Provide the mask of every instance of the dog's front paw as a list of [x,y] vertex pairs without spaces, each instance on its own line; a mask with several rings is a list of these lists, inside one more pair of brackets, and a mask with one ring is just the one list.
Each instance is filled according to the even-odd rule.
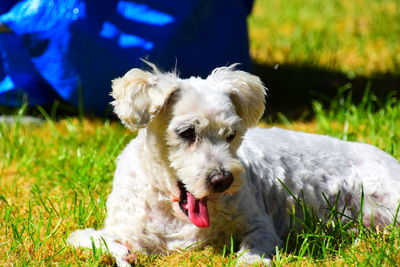
[[235,266],[241,267],[244,266],[251,266],[255,265],[266,266],[271,266],[272,264],[272,262],[270,258],[261,257],[261,256],[247,252],[240,254]]
[[126,243],[122,244],[119,242],[115,242],[111,243],[111,250],[109,246],[109,251],[115,259],[118,267],[130,267],[134,265],[136,259],[136,255],[131,252],[131,247]]

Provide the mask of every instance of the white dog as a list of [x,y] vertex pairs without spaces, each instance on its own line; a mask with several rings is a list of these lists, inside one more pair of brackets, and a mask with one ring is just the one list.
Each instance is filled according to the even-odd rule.
[[268,264],[283,235],[289,230],[289,211],[295,203],[293,196],[303,199],[322,217],[326,211],[327,199],[349,207],[346,211],[348,216],[354,216],[360,209],[362,191],[364,196],[363,219],[364,224],[387,225],[395,222],[400,196],[400,164],[388,154],[370,145],[352,142],[346,142],[326,136],[289,131],[275,128],[269,129],[248,129],[256,125],[264,110],[265,88],[259,78],[243,71],[235,70],[234,66],[215,69],[206,79],[197,78],[181,79],[174,73],[162,73],[152,64],[153,72],[131,69],[126,75],[113,81],[113,92],[115,112],[126,126],[132,130],[139,129],[137,137],[127,146],[119,157],[112,190],[107,202],[107,215],[104,228],[100,230],[89,229],[74,231],[67,241],[73,246],[90,248],[94,245],[105,248],[115,257],[119,266],[128,266],[132,251],[167,254],[195,245],[211,244],[216,245],[229,244],[231,234],[240,242],[239,263],[261,262]]

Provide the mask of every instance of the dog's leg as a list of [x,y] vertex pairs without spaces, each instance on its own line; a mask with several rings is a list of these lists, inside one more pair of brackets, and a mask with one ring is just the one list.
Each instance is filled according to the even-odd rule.
[[275,252],[275,248],[281,245],[281,241],[279,239],[277,235],[273,230],[269,230],[264,228],[259,228],[251,232],[244,236],[240,244],[240,249],[238,253],[239,258],[237,262],[238,266],[254,264],[255,263],[259,263],[265,266],[271,265],[271,257]]
[[113,238],[107,235],[100,230],[96,230],[92,228],[88,228],[83,230],[78,230],[74,232],[68,237],[67,242],[74,247],[81,247],[90,249],[94,247],[110,253],[116,260],[117,265],[121,267],[127,267],[132,266],[131,263],[134,257],[134,256],[130,251],[129,246],[117,241]]

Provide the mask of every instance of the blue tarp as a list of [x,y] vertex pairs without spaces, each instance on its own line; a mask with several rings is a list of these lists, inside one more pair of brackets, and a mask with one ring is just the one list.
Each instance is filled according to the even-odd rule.
[[16,106],[27,100],[31,105],[43,105],[52,103],[58,97],[76,106],[82,100],[85,109],[102,113],[109,102],[110,82],[113,78],[123,75],[130,68],[143,66],[140,58],[146,59],[166,70],[177,68],[183,77],[194,75],[205,76],[215,67],[240,62],[243,69],[249,68],[248,40],[246,18],[251,9],[252,0],[244,0],[107,0],[103,1],[75,0],[0,0],[0,22],[8,28],[9,32],[0,26],[0,104]]

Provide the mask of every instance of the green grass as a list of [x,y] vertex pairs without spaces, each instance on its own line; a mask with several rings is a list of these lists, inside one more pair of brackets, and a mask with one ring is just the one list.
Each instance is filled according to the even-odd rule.
[[342,0],[321,1],[317,0],[289,0],[285,1],[275,0],[257,0],[249,20],[250,52],[254,62],[253,71],[262,78],[269,90],[267,106],[269,114],[283,112],[292,119],[300,118],[309,115],[311,101],[321,95],[333,96],[338,88],[348,83],[351,84],[355,100],[359,101],[365,88],[370,84],[372,92],[383,100],[388,93],[394,91],[400,96],[400,6],[398,0],[356,0],[352,1]]
[[100,121],[81,121],[71,118],[56,122],[49,120],[41,126],[15,124],[11,125],[0,124],[0,175],[1,179],[0,194],[0,210],[2,214],[0,221],[0,265],[6,264],[27,265],[39,265],[54,262],[72,262],[80,255],[66,249],[65,239],[71,230],[84,226],[92,225],[96,227],[103,223],[106,197],[110,189],[115,159],[129,137],[134,137],[121,126]]
[[[112,264],[112,259],[96,251],[90,252],[72,249],[66,245],[65,241],[69,233],[76,229],[86,227],[101,227],[105,214],[105,200],[110,191],[115,159],[125,145],[134,135],[116,122],[72,118],[56,121],[49,119],[41,126],[16,124],[8,125],[0,124],[0,177],[1,181],[0,194],[0,265],[9,265],[24,266],[56,264],[63,265],[85,265]],[[312,211],[304,205],[305,221],[305,228],[292,234],[283,248],[277,251],[275,262],[278,266],[282,265],[335,264],[340,265],[344,263],[360,265],[387,265],[400,264],[400,229],[377,233],[367,230],[358,224],[350,225],[341,225],[336,218],[341,215],[332,206],[332,211],[327,218],[320,220],[314,217]],[[344,86],[329,108],[324,110],[319,102],[314,103],[315,120],[311,122],[288,122],[283,115],[278,126],[315,132],[332,135],[342,139],[364,141],[378,146],[394,156],[400,159],[400,107],[396,98],[392,97],[381,103],[372,95],[367,92],[361,104],[355,106],[349,93]],[[211,247],[204,250],[186,251],[166,257],[139,255],[138,263],[149,266],[197,266],[201,263],[205,266],[233,266],[236,260],[232,249],[216,250]],[[346,230],[352,228],[359,229],[360,235]]]
[[305,1],[297,0],[282,1],[278,0],[257,0],[253,12],[249,19],[251,46],[251,54],[257,62],[271,65],[278,64],[304,64],[317,66],[331,70],[343,72],[352,77],[359,75],[371,75],[375,73],[400,73],[400,6],[398,0],[375,0],[371,1],[361,0],[348,1],[344,0],[332,0],[328,1],[312,0]]

